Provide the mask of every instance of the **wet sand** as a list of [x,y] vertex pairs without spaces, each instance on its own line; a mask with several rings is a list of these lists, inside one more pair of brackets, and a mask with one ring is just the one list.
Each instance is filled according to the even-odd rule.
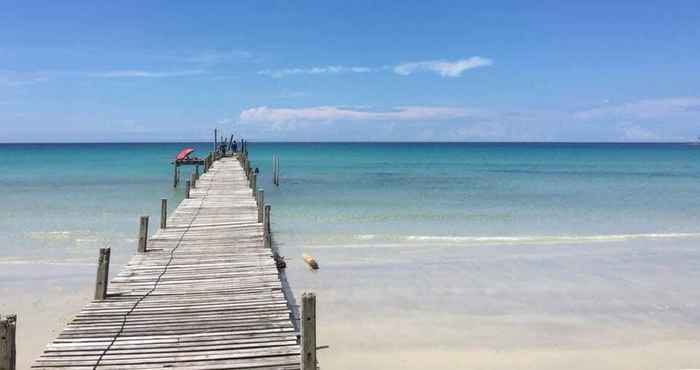
[[17,369],[28,369],[33,361],[43,350],[48,343],[59,334],[66,323],[92,299],[95,267],[85,264],[19,263],[0,263],[0,312],[18,314],[17,332]]

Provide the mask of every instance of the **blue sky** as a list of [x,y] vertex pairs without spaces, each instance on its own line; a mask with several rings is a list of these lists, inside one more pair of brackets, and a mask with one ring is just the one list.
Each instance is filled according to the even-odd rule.
[[0,141],[159,141],[208,139],[214,126],[256,140],[317,140],[352,141],[377,140],[502,141],[688,141],[700,135],[700,7],[696,1],[536,2],[514,1],[477,2],[451,1],[360,2],[244,1],[181,2],[177,1],[62,2],[2,1],[0,11]]

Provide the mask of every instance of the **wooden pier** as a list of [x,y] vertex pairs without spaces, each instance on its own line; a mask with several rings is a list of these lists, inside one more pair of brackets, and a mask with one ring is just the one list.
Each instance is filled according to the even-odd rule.
[[[259,197],[255,187],[255,174],[250,171],[249,162],[244,151],[234,156],[213,155],[213,161],[205,166],[206,172],[194,179],[188,195],[154,235],[145,237],[143,248],[108,285],[104,265],[109,263],[109,250],[100,254],[95,300],[83,308],[31,366],[36,369],[149,369],[180,368],[205,370],[222,369],[316,369],[315,324],[315,295],[304,293],[303,306],[311,305],[303,315],[305,323],[297,326],[294,300],[284,286],[286,281],[270,244],[269,209]],[[299,330],[306,332],[303,339]]]

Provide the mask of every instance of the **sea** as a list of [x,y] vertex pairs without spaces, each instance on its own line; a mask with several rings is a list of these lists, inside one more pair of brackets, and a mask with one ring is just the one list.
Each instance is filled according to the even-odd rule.
[[[700,147],[684,144],[546,143],[251,143],[248,148],[253,165],[259,169],[258,183],[272,208],[273,241],[287,260],[287,276],[296,295],[304,291],[316,291],[319,303],[319,345],[331,346],[321,354],[321,367],[378,369],[443,368],[582,368],[674,369],[700,367],[700,288]],[[152,229],[158,225],[160,198],[167,198],[171,211],[184,196],[183,186],[173,187],[173,158],[180,149],[191,146],[202,158],[213,148],[211,143],[0,144],[0,294],[0,311],[17,311],[21,320],[52,312],[49,296],[75,295],[64,316],[49,319],[57,329],[73,309],[89,301],[99,247],[112,247],[112,275],[136,252],[139,215],[149,215]],[[274,186],[271,175],[273,154],[280,157],[280,185]],[[302,261],[303,252],[315,256],[321,269],[311,272]],[[46,341],[52,335],[34,327],[30,335]],[[43,343],[22,348],[28,356],[41,350]],[[184,181],[192,168],[183,167],[181,176]]]

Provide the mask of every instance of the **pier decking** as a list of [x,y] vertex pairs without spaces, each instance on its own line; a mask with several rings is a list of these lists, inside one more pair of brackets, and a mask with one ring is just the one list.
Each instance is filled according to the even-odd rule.
[[167,220],[167,228],[158,230],[148,241],[146,252],[137,254],[109,284],[106,299],[92,301],[71,321],[32,366],[36,369],[147,369],[180,368],[208,370],[257,368],[300,369],[300,351],[290,303],[285,294],[272,251],[264,240],[264,224],[259,221],[259,210],[244,169],[235,157],[224,157],[212,163],[208,171],[200,176],[190,193],[190,199],[184,199]]

